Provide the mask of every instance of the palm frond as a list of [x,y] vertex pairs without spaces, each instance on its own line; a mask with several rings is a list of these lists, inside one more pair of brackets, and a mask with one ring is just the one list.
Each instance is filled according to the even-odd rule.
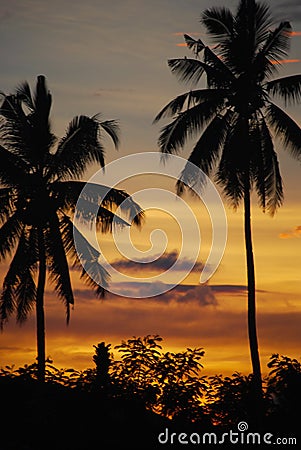
[[1,225],[0,232],[0,261],[5,259],[6,257],[11,255],[16,245],[19,240],[23,230],[24,226],[21,218],[19,213],[15,212],[14,214],[9,217],[5,223]]
[[[174,74],[178,77],[180,81],[187,83],[197,84],[204,73],[206,74],[208,87],[225,88],[229,86],[230,75],[228,70],[226,70],[225,66],[222,62],[219,66],[217,61],[218,57],[216,55],[215,62],[215,66],[213,63],[213,55],[209,65],[208,63],[195,59],[189,59],[185,58],[179,59],[174,59],[168,60],[168,64]],[[211,51],[206,49],[206,53],[208,56]]]
[[4,188],[0,188],[0,225],[6,221],[13,213],[15,210],[14,202],[16,198],[16,193],[14,189],[12,188],[6,188],[2,187]]
[[[205,63],[209,65],[215,69],[219,74],[218,78],[214,73],[212,77],[211,73],[207,72],[207,81],[209,88],[210,86],[215,87],[216,85],[219,87],[226,87],[230,86],[234,82],[236,78],[232,72],[223,61],[220,57],[219,57],[208,47],[206,47],[204,53],[204,59]],[[212,82],[211,79],[212,78]]]
[[276,153],[275,153],[273,141],[266,123],[264,119],[261,119],[253,129],[250,135],[250,139],[252,147],[252,154],[250,162],[250,169],[258,196],[260,205],[264,211],[266,210],[272,215],[274,215],[277,209],[283,203],[283,187]]
[[2,325],[15,310],[17,310],[17,321],[21,322],[25,320],[35,301],[36,290],[33,275],[36,268],[37,258],[33,237],[33,231],[26,233],[25,230],[21,234],[17,248],[11,262],[3,283],[3,288],[0,300],[0,318]]
[[202,187],[204,183],[204,178],[200,173],[199,169],[208,176],[210,176],[216,165],[220,155],[220,151],[224,143],[227,132],[231,126],[232,120],[234,113],[229,108],[224,115],[221,114],[216,116],[205,129],[200,138],[194,147],[188,159],[189,163],[187,163],[180,175],[179,179],[177,182],[177,191],[178,195],[181,195],[186,187],[191,188],[197,186]]
[[17,322],[22,323],[26,320],[29,314],[33,309],[36,302],[36,285],[34,279],[34,273],[32,269],[26,266],[20,274],[20,279],[18,284],[15,289],[16,300],[17,306],[16,308],[17,312]]
[[204,43],[201,40],[201,39],[196,40],[190,36],[186,34],[184,34],[184,37],[187,47],[193,51],[197,58],[199,54],[205,47]]
[[[55,182],[51,184],[54,197],[60,198],[60,204],[63,209],[74,211],[77,203],[81,196],[84,201],[92,203],[91,205],[85,204],[88,212],[96,211],[96,206],[111,209],[113,213],[117,207],[120,207],[121,211],[126,217],[127,225],[132,223],[139,227],[142,225],[144,218],[144,214],[139,205],[125,191],[93,183],[88,183],[77,181],[65,181],[61,182]],[[79,210],[81,209],[79,205],[77,205]],[[101,220],[101,212],[99,212],[100,218]]]
[[100,126],[111,138],[116,148],[117,150],[118,148],[120,143],[119,138],[120,128],[118,122],[115,120],[108,120],[106,121],[102,121],[100,122]]
[[200,21],[205,27],[209,35],[216,41],[221,44],[226,43],[231,36],[233,32],[233,26],[234,22],[232,13],[228,8],[222,7],[214,7],[207,9],[201,14]]
[[289,22],[282,22],[272,31],[270,31],[269,36],[266,41],[258,55],[263,55],[270,60],[277,61],[282,58],[286,56],[290,47],[290,42],[291,32],[292,28]]
[[68,324],[70,317],[70,304],[74,304],[74,300],[69,270],[63,240],[60,229],[61,227],[59,220],[55,212],[49,211],[49,227],[46,233],[46,253],[49,275],[50,273],[50,278],[59,297],[64,303],[66,310],[66,319]]
[[299,75],[294,75],[288,76],[270,81],[266,83],[266,89],[268,93],[274,96],[278,96],[279,98],[283,99],[286,105],[299,103],[301,100],[301,75],[297,74]]
[[176,75],[181,82],[187,83],[191,83],[195,85],[199,82],[201,78],[204,73],[204,63],[203,63],[197,59],[185,58],[177,58],[168,60],[168,65],[171,69],[172,73]]
[[269,30],[273,24],[273,20],[271,14],[271,10],[268,4],[257,2],[255,4],[255,9],[256,31],[256,49],[267,39],[269,34]]
[[250,152],[249,145],[249,133],[248,126],[245,119],[239,116],[238,115],[232,123],[232,127],[228,130],[223,147],[221,159],[219,163],[216,179],[218,183],[222,186],[226,196],[234,208],[238,206],[244,195],[244,185],[246,174],[248,174],[249,164],[249,156]]
[[102,206],[97,205],[96,204],[85,199],[81,196],[77,202],[76,213],[76,219],[81,221],[90,227],[94,223],[95,223],[97,231],[104,233],[112,232],[113,225],[117,226],[122,228],[126,226],[130,226],[130,224],[120,217],[108,209]]
[[99,120],[85,116],[76,116],[70,123],[65,135],[60,141],[56,152],[53,156],[53,161],[50,173],[62,179],[70,177],[77,179],[81,177],[89,164],[96,163],[103,167],[104,167],[104,149],[99,139],[99,129],[100,125]]
[[283,201],[283,186],[282,179],[279,168],[279,164],[270,133],[265,121],[262,121],[262,131],[263,137],[262,144],[264,147],[264,152],[266,160],[265,163],[271,165],[270,170],[267,171],[266,184],[267,210],[270,214],[274,215],[277,209],[282,205]]
[[7,185],[20,185],[24,179],[25,175],[29,172],[30,167],[29,166],[24,159],[13,153],[7,150],[7,149],[0,145],[0,159],[1,163],[0,168],[0,183]]
[[171,117],[180,112],[181,112],[186,102],[190,97],[191,93],[191,91],[185,93],[178,96],[166,105],[156,116],[153,122],[154,124],[163,118],[167,117]]
[[34,110],[34,102],[32,96],[31,90],[29,85],[27,81],[24,81],[18,85],[15,91],[16,95],[21,99],[31,112]]
[[[77,244],[77,255],[81,265],[82,269],[81,278],[91,287],[96,291],[97,296],[103,297],[108,286],[108,282],[110,277],[109,274],[103,266],[99,262],[99,258],[100,254],[89,242],[77,228],[73,224],[73,230],[74,238]],[[75,268],[79,268],[79,263],[75,264]]]
[[202,102],[214,100],[218,97],[222,98],[222,97],[226,98],[229,94],[229,90],[221,88],[219,89],[206,89],[192,90],[181,95],[177,97],[165,106],[154,119],[154,122],[157,122],[163,118],[175,116],[176,114],[181,112],[184,109],[202,103]]
[[290,151],[291,155],[295,158],[300,160],[301,154],[301,130],[298,124],[283,110],[273,103],[270,103],[266,108],[267,115],[266,119],[274,131],[277,138],[278,137],[285,148]]
[[5,96],[5,100],[0,110],[0,113],[5,119],[1,127],[1,136],[3,143],[8,150],[22,158],[32,169],[50,150],[55,140],[55,136],[51,133],[48,118],[43,118],[35,109],[26,114],[22,106],[23,98],[19,95]]
[[162,128],[158,143],[162,153],[177,153],[179,149],[183,147],[188,138],[193,136],[200,131],[203,126],[222,108],[225,100],[223,96],[217,95],[214,100],[206,101],[178,114],[178,116],[170,123]]

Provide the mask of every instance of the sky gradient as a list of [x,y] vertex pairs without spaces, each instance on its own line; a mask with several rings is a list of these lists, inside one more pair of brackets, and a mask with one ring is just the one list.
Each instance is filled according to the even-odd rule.
[[[206,40],[198,20],[201,11],[210,6],[225,5],[223,0],[113,0],[60,1],[12,0],[8,3],[0,0],[1,72],[0,90],[8,94],[20,81],[27,80],[33,86],[38,73],[46,75],[53,97],[52,120],[55,134],[62,135],[72,117],[78,114],[94,115],[100,111],[104,119],[118,119],[121,129],[121,144],[118,154],[106,138],[107,162],[135,152],[158,151],[157,142],[160,126],[152,124],[154,117],[167,102],[187,89],[170,72],[167,65],[168,58],[190,56],[189,50],[183,46],[183,32]],[[247,373],[251,371],[247,337],[246,298],[246,270],[245,263],[242,208],[235,212],[225,203],[228,222],[228,238],[225,253],[220,266],[207,285],[198,286],[199,273],[210,244],[209,222],[202,205],[197,200],[186,197],[202,229],[202,246],[198,264],[181,285],[160,296],[148,299],[123,298],[110,294],[102,301],[96,300],[94,294],[80,282],[76,273],[72,273],[76,301],[69,326],[66,327],[63,306],[48,286],[46,298],[46,335],[47,353],[58,367],[84,368],[92,364],[93,345],[103,341],[116,345],[134,335],[159,334],[164,338],[163,345],[166,350],[183,350],[187,347],[203,347],[205,351],[204,364],[206,373],[231,373],[236,370]],[[252,213],[258,296],[258,334],[264,372],[269,358],[274,352],[300,358],[301,318],[300,259],[301,251],[300,184],[300,166],[278,146],[281,171],[284,182],[285,203],[273,218],[261,212],[254,197]],[[0,365],[30,363],[35,359],[35,323],[33,315],[22,327],[17,326],[13,316],[0,337]],[[294,32],[289,59],[282,64],[279,75],[301,73],[301,9],[299,1],[269,1],[276,18],[291,20]],[[168,236],[167,259],[171,262],[179,250],[179,231],[174,220],[160,211],[147,213],[145,225],[140,231],[133,230],[133,240],[140,250],[149,248],[151,230],[162,227]],[[143,179],[131,179],[121,185],[131,193],[141,188],[155,184],[174,192],[174,182],[147,177]],[[107,235],[101,238],[102,248],[119,267],[125,269],[124,263],[114,250],[111,237]],[[300,107],[286,109],[301,125]],[[135,264],[126,263],[126,271],[137,276]],[[191,141],[181,155],[186,157],[193,145]],[[133,293],[139,290],[139,282],[129,286]],[[1,280],[7,266],[3,262],[0,269]],[[226,6],[235,7],[237,1],[227,1]],[[96,167],[91,167],[86,177],[92,174]],[[163,269],[155,266],[150,272]]]

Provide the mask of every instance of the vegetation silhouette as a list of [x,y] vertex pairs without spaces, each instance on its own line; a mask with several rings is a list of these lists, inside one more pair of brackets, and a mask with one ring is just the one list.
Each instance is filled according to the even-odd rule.
[[[254,394],[260,405],[262,394],[262,377],[257,335],[255,274],[251,225],[251,193],[255,189],[260,207],[272,215],[283,202],[283,185],[273,138],[280,138],[282,147],[288,150],[292,156],[300,161],[301,151],[301,130],[297,123],[282,109],[273,102],[274,97],[293,105],[301,101],[301,74],[272,79],[281,65],[281,61],[288,53],[292,29],[289,22],[282,22],[278,25],[274,25],[269,6],[254,0],[240,0],[235,15],[227,7],[211,7],[201,14],[200,21],[215,44],[212,49],[200,39],[196,40],[184,34],[187,46],[194,52],[194,58],[178,58],[167,61],[171,70],[181,81],[191,85],[191,89],[175,98],[164,107],[155,118],[155,122],[167,117],[173,117],[172,121],[162,128],[158,142],[161,152],[166,155],[178,152],[190,138],[200,134],[188,160],[220,184],[226,197],[236,209],[242,201],[244,206],[244,226],[248,291],[248,332],[253,374]],[[205,180],[187,164],[177,181],[177,191],[180,196],[185,189],[198,185],[203,187]],[[208,86],[203,89],[193,89],[204,74]]]
[[[175,353],[162,351],[162,338],[156,334],[143,337],[133,337],[115,347],[122,358],[117,359],[111,351],[111,344],[100,343],[96,346],[93,358],[96,367],[80,371],[72,369],[57,369],[49,359],[46,364],[46,383],[38,383],[38,364],[26,365],[17,369],[7,366],[0,370],[0,390],[2,410],[6,412],[2,420],[1,443],[6,450],[39,449],[43,441],[43,449],[75,449],[87,450],[96,446],[103,448],[119,448],[148,449],[163,448],[158,442],[158,435],[167,428],[177,434],[181,432],[202,434],[210,432],[221,433],[237,429],[237,424],[243,420],[247,423],[251,432],[271,432],[273,436],[298,438],[298,415],[301,397],[301,362],[276,354],[272,355],[268,364],[271,372],[263,379],[264,419],[259,430],[252,423],[252,376],[235,373],[231,376],[207,376],[203,374],[203,364],[204,350],[200,348],[190,349]],[[183,448],[174,444],[168,448]]]
[[[73,267],[81,271],[81,276],[96,292],[97,296],[103,296],[108,282],[108,273],[98,262],[98,253],[78,230],[73,230],[73,217],[76,204],[82,190],[86,183],[81,180],[89,164],[94,163],[103,168],[105,164],[102,132],[108,133],[117,148],[119,141],[119,127],[115,120],[101,121],[99,116],[88,117],[83,115],[75,117],[70,123],[64,137],[57,139],[51,131],[50,116],[52,98],[47,88],[45,77],[41,75],[37,77],[36,90],[32,93],[27,82],[20,84],[12,95],[1,94],[4,99],[0,109],[1,122],[0,137],[0,260],[11,259],[10,265],[4,280],[0,301],[0,318],[2,327],[12,313],[16,312],[18,322],[22,323],[35,306],[36,312],[38,368],[38,380],[43,381],[45,377],[45,334],[44,295],[47,272],[57,294],[65,305],[67,324],[70,316],[70,307],[74,302],[67,257],[71,260]],[[99,230],[103,232],[111,231],[113,220],[120,226],[130,225],[114,214],[114,207],[122,204],[123,209],[133,220],[136,225],[140,224],[142,214],[137,204],[123,190],[111,189],[103,201],[103,195],[106,187],[90,184],[87,197],[82,199],[78,210],[81,215],[81,219],[91,221],[92,217],[93,205],[102,203],[95,218]],[[74,232],[84,245],[86,250],[81,256],[76,253],[74,241]],[[87,266],[93,266],[93,280],[80,264],[79,256],[85,260]]]

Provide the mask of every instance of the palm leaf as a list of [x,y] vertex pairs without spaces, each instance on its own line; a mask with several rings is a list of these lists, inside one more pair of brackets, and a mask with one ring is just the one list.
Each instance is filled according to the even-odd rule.
[[186,104],[188,109],[193,105],[199,104],[205,101],[209,101],[214,100],[218,97],[222,98],[222,97],[226,98],[230,91],[226,89],[211,89],[206,89],[192,90],[181,95],[177,97],[166,105],[159,113],[154,119],[154,123],[157,122],[163,118],[173,116],[182,111],[185,108]]
[[14,189],[10,188],[0,188],[0,224],[1,224],[7,220],[13,213],[15,209],[14,205],[14,201],[16,198],[16,194]]
[[265,42],[269,35],[269,29],[273,26],[273,21],[271,15],[271,11],[269,5],[263,3],[255,2],[255,9],[256,31],[256,49]]
[[190,36],[186,34],[184,34],[184,37],[187,47],[193,51],[197,57],[199,54],[205,47],[204,43],[201,40],[201,39],[196,40]]
[[94,118],[90,118],[86,116],[76,116],[71,122],[64,137],[60,141],[58,145],[57,151],[54,156],[52,166],[50,169],[50,174],[63,179],[67,177],[72,177],[78,179],[82,176],[88,165],[95,162],[104,168],[104,150],[99,138],[99,130],[100,124],[98,120]]
[[55,290],[65,306],[66,310],[66,319],[68,324],[70,317],[70,304],[74,304],[74,300],[70,276],[64,244],[60,230],[60,223],[56,214],[56,213],[49,211],[49,228],[46,232],[46,253],[48,268],[51,280],[54,284]]
[[19,240],[23,230],[24,226],[19,213],[15,212],[14,214],[9,217],[5,223],[1,225],[0,232],[0,261],[5,259],[6,257],[11,255],[16,245]]
[[267,171],[266,184],[267,209],[271,215],[274,215],[278,207],[282,206],[283,200],[283,188],[282,179],[279,168],[279,164],[276,152],[274,151],[274,147],[271,136],[265,121],[262,121],[262,130],[263,136],[262,143],[264,147],[264,151],[266,160],[266,165],[270,164],[270,170]]
[[220,155],[220,151],[224,143],[227,132],[231,126],[232,119],[234,114],[231,110],[227,110],[226,114],[222,115],[222,114],[216,116],[205,129],[200,138],[194,147],[188,159],[189,163],[188,162],[180,175],[179,179],[177,182],[177,191],[178,195],[182,194],[185,187],[194,187],[198,185],[202,186],[204,183],[204,177],[201,176],[199,169],[204,172],[208,176],[210,176],[215,167]]
[[24,81],[17,86],[16,90],[16,94],[25,104],[29,109],[31,111],[35,110],[34,109],[34,102],[32,96],[31,90],[29,85],[27,81]]
[[85,199],[81,196],[77,202],[76,213],[76,218],[84,223],[89,226],[95,223],[97,231],[101,231],[103,233],[111,232],[112,230],[113,224],[122,228],[126,226],[130,226],[130,224],[120,217],[111,211],[106,208],[102,206],[96,205],[92,202]]
[[34,279],[34,274],[32,269],[26,266],[20,274],[19,282],[15,289],[16,300],[17,304],[17,322],[22,323],[26,320],[29,314],[33,309],[36,302],[36,285]]
[[262,49],[258,54],[263,55],[270,60],[277,61],[282,58],[286,56],[290,47],[291,26],[289,22],[281,22],[275,29],[274,31],[270,31],[269,36],[266,40],[265,44],[264,44]]
[[196,84],[198,83],[204,73],[204,63],[196,59],[186,58],[178,58],[176,59],[172,59],[168,60],[168,64],[171,69],[172,73],[173,73],[178,77],[181,82]]
[[273,80],[266,83],[266,89],[269,94],[279,97],[285,101],[285,105],[299,103],[301,100],[301,75],[293,75]]
[[265,212],[266,208],[270,214],[273,216],[277,209],[283,203],[283,191],[282,180],[280,175],[278,162],[276,153],[275,153],[273,141],[266,123],[264,119],[261,119],[254,128],[250,136],[250,141],[252,146],[251,169],[252,174],[259,199],[260,205]]
[[234,22],[232,13],[228,8],[222,7],[219,8],[215,7],[207,9],[201,14],[200,21],[205,27],[209,35],[216,41],[220,44],[225,44],[231,36],[233,32],[233,26]]
[[230,199],[230,203],[236,208],[238,206],[244,195],[244,189],[245,177],[248,176],[249,170],[249,156],[250,152],[249,143],[249,133],[247,124],[245,118],[238,116],[236,116],[231,128],[228,129],[223,147],[222,154],[216,177],[217,182],[223,187],[226,197]]
[[216,55],[209,47],[206,47],[204,53],[204,60],[206,64],[215,69],[214,72],[206,70],[207,78],[207,83],[208,87],[222,88],[222,87],[226,88],[231,87],[231,85],[236,79],[232,72],[223,61],[223,60]]
[[271,103],[266,107],[267,115],[267,120],[275,133],[276,137],[280,138],[280,140],[286,149],[290,151],[293,157],[300,160],[301,152],[301,130],[297,123],[284,111],[273,103]]
[[162,118],[174,116],[176,114],[182,111],[186,101],[190,98],[191,92],[191,91],[185,93],[178,96],[166,105],[156,116],[153,122],[154,123],[155,123],[162,119]]
[[113,120],[107,120],[109,121],[104,121],[100,122],[100,126],[111,138],[116,148],[117,149],[118,149],[119,143],[119,137],[120,129],[118,124],[117,121]]
[[162,128],[158,143],[162,153],[174,153],[184,146],[185,143],[188,138],[194,136],[222,107],[224,103],[224,98],[219,95],[218,94],[214,100],[206,101],[187,110],[178,114],[178,116],[169,124]]
[[[77,254],[81,264],[82,270],[81,277],[85,282],[96,291],[97,296],[103,297],[106,289],[108,286],[108,282],[110,277],[109,274],[104,267],[100,264],[98,260],[100,255],[98,251],[94,248],[78,229],[73,224],[73,230],[74,238],[77,243]],[[80,266],[76,263],[73,267],[77,268]]]
[[15,253],[11,262],[3,283],[3,288],[0,300],[0,317],[2,325],[14,311],[17,308],[17,319],[20,323],[25,320],[35,301],[36,290],[33,278],[33,271],[35,270],[37,261],[37,254],[32,236],[34,232],[32,231],[28,234],[23,230]]
[[[66,181],[64,182],[56,182],[52,183],[52,190],[55,197],[60,199],[60,204],[61,208],[74,211],[77,203],[81,197],[84,201],[92,203],[91,205],[85,204],[88,212],[96,211],[95,205],[114,210],[118,207],[120,207],[121,211],[129,221],[140,227],[144,219],[144,214],[140,207],[125,191],[93,183],[88,183],[77,181]],[[79,204],[77,205],[79,213],[81,209]],[[101,214],[99,213],[99,218],[101,220]],[[84,189],[84,194],[81,193]]]

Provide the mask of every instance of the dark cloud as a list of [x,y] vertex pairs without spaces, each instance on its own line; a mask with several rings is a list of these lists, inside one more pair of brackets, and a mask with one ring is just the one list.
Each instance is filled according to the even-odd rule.
[[[91,289],[75,289],[74,294],[76,302],[84,302],[99,301],[107,303],[117,302],[121,299],[127,299],[128,302],[151,303],[155,304],[186,303],[195,303],[201,306],[214,305],[218,305],[212,288],[208,285],[179,285],[175,287],[169,287],[169,285],[161,283],[150,283],[128,282],[126,283],[119,283],[120,287],[120,291],[123,295],[118,295],[108,292],[103,300],[96,299],[95,294]],[[160,284],[167,292],[157,296],[153,296],[153,292],[157,291],[158,284]],[[141,292],[142,290],[145,295],[149,293],[149,297],[145,298],[138,298],[137,293]],[[118,283],[115,283],[114,290],[118,290]],[[226,287],[223,291],[226,292]]]
[[[165,271],[171,268],[176,261],[177,261],[179,257],[179,253],[175,250],[174,251],[165,253],[161,256],[155,255],[151,258],[143,260],[137,262],[125,259],[116,260],[112,262],[112,266],[117,270],[135,272],[147,271],[152,272],[158,272]],[[177,271],[186,271],[190,269],[192,261],[186,258],[181,258],[180,262],[177,265]],[[200,272],[204,267],[203,263],[197,261],[193,267],[192,272]],[[152,262],[149,261],[155,257],[158,258]]]

